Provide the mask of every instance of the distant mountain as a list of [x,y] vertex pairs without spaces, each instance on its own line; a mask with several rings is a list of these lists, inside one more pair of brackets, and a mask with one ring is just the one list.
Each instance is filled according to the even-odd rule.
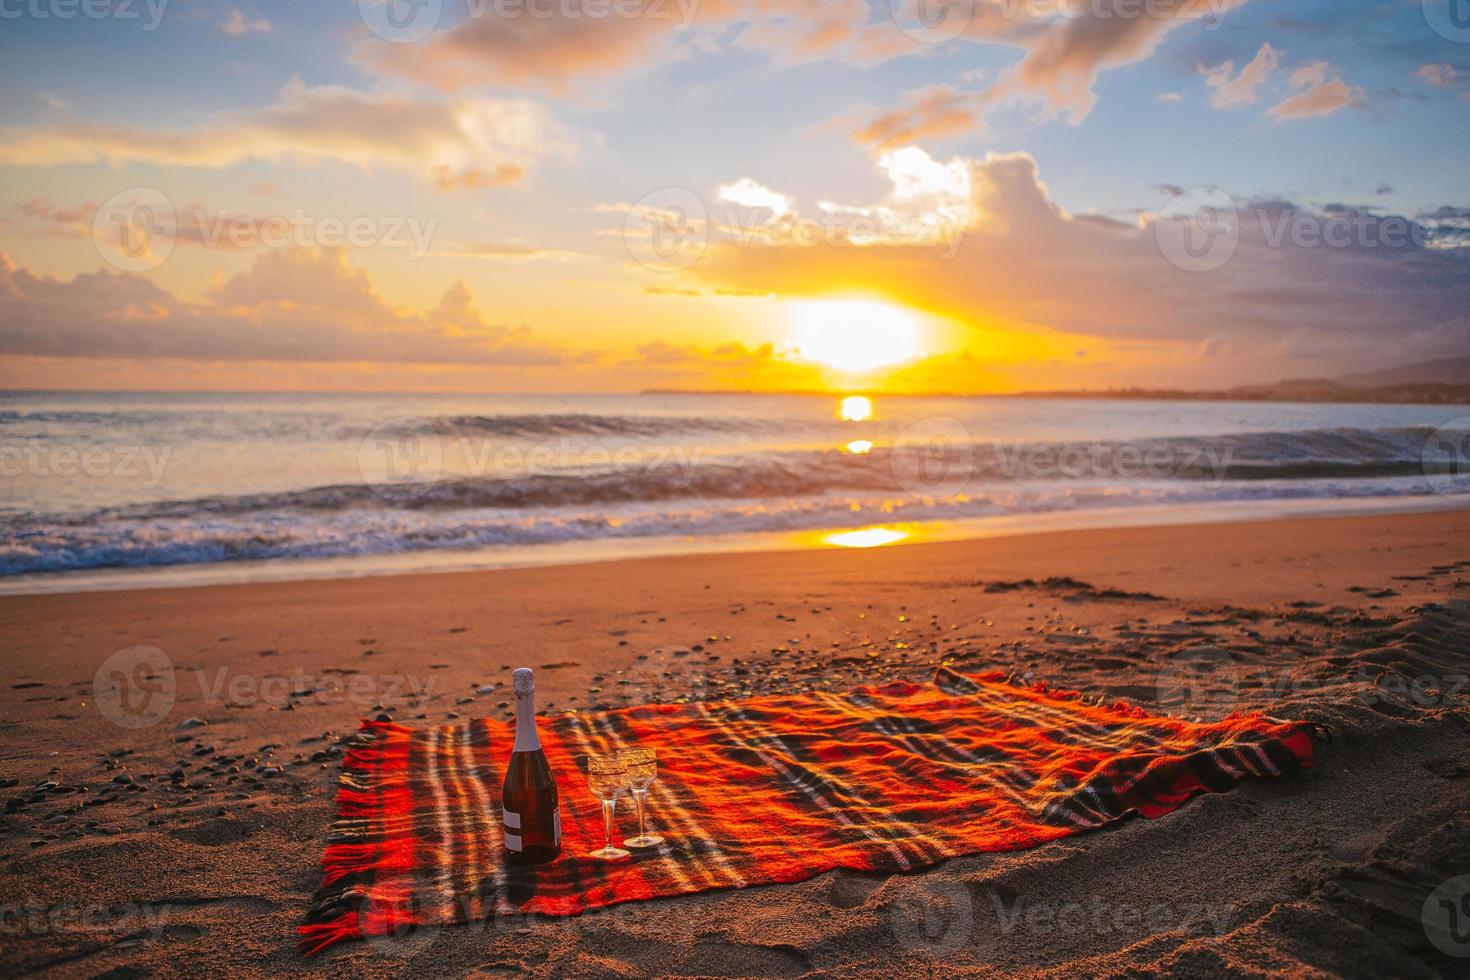
[[[1330,378],[1297,378],[1266,384],[1236,386],[1225,390],[1151,389],[1137,387],[1030,391],[1011,393],[959,395],[954,397],[969,397],[1193,401],[1208,400],[1245,401],[1434,404],[1470,405],[1470,356],[1432,360],[1389,369]],[[649,390],[644,394],[762,394],[754,391],[717,391]],[[829,391],[790,391],[771,393],[831,396]],[[912,393],[916,396],[950,397],[944,392]],[[902,396],[880,391],[861,392],[889,398]]]
[[1404,385],[1470,385],[1470,356],[1435,359],[1393,368],[1341,376],[1335,379],[1338,383],[1353,387],[1374,387]]

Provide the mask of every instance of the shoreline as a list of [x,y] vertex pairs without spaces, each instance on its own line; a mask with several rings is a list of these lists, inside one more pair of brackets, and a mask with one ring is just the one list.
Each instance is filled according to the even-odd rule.
[[0,597],[149,591],[263,583],[305,582],[445,574],[509,569],[603,564],[642,559],[869,547],[828,543],[829,537],[871,528],[896,528],[897,538],[881,547],[909,547],[913,545],[1095,530],[1424,513],[1470,510],[1470,501],[1442,495],[1245,501],[1049,511],[947,521],[905,522],[734,534],[596,538],[527,546],[499,546],[471,549],[433,549],[319,559],[305,558],[106,568],[0,577]]

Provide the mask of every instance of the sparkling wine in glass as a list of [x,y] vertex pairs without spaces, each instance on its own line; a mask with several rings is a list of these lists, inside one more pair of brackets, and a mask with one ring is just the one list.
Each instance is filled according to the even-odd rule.
[[654,834],[649,834],[646,829],[646,804],[649,787],[657,776],[657,763],[655,750],[636,748],[619,752],[618,757],[627,770],[627,784],[634,797],[638,819],[639,834],[624,841],[625,845],[638,848],[656,847],[664,842],[664,837]]
[[604,860],[617,860],[629,857],[631,852],[613,846],[612,839],[614,826],[613,817],[617,798],[627,789],[628,769],[615,755],[589,756],[587,762],[588,786],[593,795],[601,801],[605,834],[605,845],[601,849],[591,852],[589,856]]

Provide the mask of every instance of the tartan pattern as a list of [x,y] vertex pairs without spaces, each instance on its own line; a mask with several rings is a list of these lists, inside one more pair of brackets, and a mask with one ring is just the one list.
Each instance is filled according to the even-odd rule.
[[[514,733],[510,724],[485,718],[460,726],[413,730],[391,723],[365,722],[343,764],[337,814],[323,859],[324,879],[301,931],[301,951],[311,955],[343,939],[394,934],[407,926],[448,924],[513,913],[571,914],[620,902],[758,884],[801,881],[833,868],[908,871],[968,853],[1025,849],[1136,813],[1152,818],[1167,813],[1198,792],[1225,790],[1240,778],[1276,776],[1311,766],[1313,724],[1239,715],[1208,724],[1183,721],[991,674],[970,676],[942,668],[932,684],[893,683],[851,692],[774,696],[738,702],[653,705],[540,719],[540,736],[562,796],[563,854],[555,863],[511,869],[501,861],[500,788]],[[613,864],[583,856],[602,844],[602,814],[574,760],[636,744],[658,751],[660,771],[649,798],[649,826],[667,838],[662,847]],[[631,835],[634,819],[619,800],[619,831]]]

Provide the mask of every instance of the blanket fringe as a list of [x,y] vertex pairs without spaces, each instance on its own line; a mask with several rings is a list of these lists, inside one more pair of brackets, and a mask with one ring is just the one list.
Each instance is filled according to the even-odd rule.
[[362,937],[357,912],[351,911],[343,913],[336,918],[325,922],[307,924],[299,927],[298,932],[303,938],[297,942],[297,951],[305,957],[312,957],[339,942]]
[[306,923],[298,927],[298,952],[309,958],[340,942],[365,936],[359,911],[371,884],[384,872],[404,871],[400,857],[373,840],[370,819],[381,807],[383,743],[388,730],[398,727],[367,720],[349,743],[353,747],[344,754],[336,804],[338,814],[328,830],[328,843],[322,862],[323,878],[309,905]]

